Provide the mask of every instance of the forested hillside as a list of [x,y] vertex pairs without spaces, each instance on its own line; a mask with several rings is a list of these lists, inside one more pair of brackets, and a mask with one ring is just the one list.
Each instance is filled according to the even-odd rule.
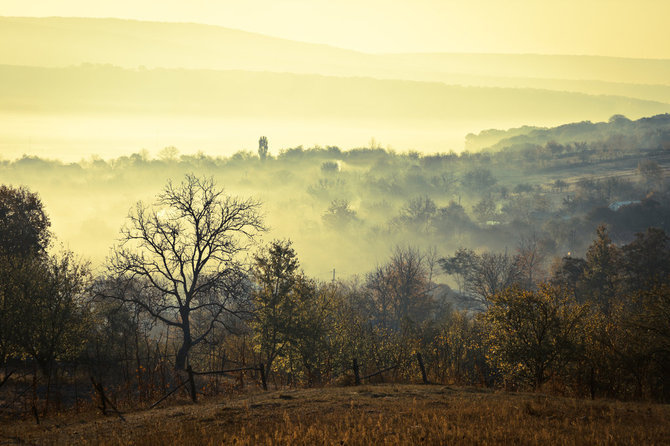
[[[546,240],[552,256],[584,252],[600,223],[608,223],[615,242],[627,243],[636,233],[652,225],[668,230],[667,165],[668,124],[666,115],[635,121],[618,118],[609,123],[578,123],[551,129],[530,131],[550,136],[527,140],[522,149],[482,152],[422,155],[417,152],[398,153],[379,148],[373,140],[369,147],[342,151],[336,147],[291,148],[277,151],[269,140],[270,155],[261,160],[254,152],[240,152],[228,158],[179,154],[178,148],[167,148],[154,157],[145,152],[109,160],[92,158],[71,164],[28,157],[2,163],[1,172],[5,184],[26,185],[41,195],[54,222],[55,233],[73,249],[93,258],[97,265],[104,259],[128,210],[138,198],[149,202],[169,178],[178,178],[187,173],[213,176],[227,191],[261,200],[272,237],[291,238],[299,249],[306,271],[323,279],[332,276],[332,269],[345,276],[364,271],[382,261],[396,244],[449,251],[462,246],[476,249],[513,250],[521,234],[534,233]],[[616,202],[630,202],[628,206],[616,206]]]
[[475,150],[485,149],[486,151],[513,150],[519,151],[549,144],[560,144],[606,142],[614,147],[613,151],[626,146],[637,146],[642,149],[646,149],[656,147],[665,148],[669,139],[670,125],[670,115],[664,114],[632,121],[623,115],[613,115],[608,122],[593,122],[589,121],[567,124],[552,128],[524,127],[505,130],[485,130],[477,134],[470,134],[466,136],[466,149]]

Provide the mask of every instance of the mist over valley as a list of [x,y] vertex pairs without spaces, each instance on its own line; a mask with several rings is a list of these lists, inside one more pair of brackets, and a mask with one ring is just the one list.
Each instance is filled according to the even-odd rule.
[[7,444],[513,444],[665,444],[670,436],[670,108],[670,48],[664,18],[670,16],[670,4],[649,0],[610,2],[442,2],[322,1],[168,2],[119,0],[111,2],[4,0],[0,6],[0,443]]

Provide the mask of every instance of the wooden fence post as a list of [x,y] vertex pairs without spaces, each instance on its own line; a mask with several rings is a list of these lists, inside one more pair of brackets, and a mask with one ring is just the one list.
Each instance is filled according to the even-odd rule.
[[360,384],[361,386],[361,381],[360,376],[358,363],[357,358],[353,358],[353,368],[355,381],[355,385],[359,386]]
[[422,378],[424,384],[428,384],[427,374],[426,373],[424,364],[423,359],[420,353],[418,351],[416,354],[420,369],[421,370]]
[[39,425],[40,423],[40,421],[37,409],[35,405],[32,405],[32,413],[36,421],[36,424]]
[[265,370],[264,365],[262,362],[259,366],[259,370],[260,372],[263,390],[267,391],[268,390],[267,386]]

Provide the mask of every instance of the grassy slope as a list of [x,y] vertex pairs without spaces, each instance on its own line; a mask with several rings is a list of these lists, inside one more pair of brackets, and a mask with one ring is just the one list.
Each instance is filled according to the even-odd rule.
[[440,386],[396,385],[354,387],[258,392],[220,399],[209,400],[196,405],[186,404],[148,411],[139,411],[126,414],[127,424],[112,416],[106,419],[90,413],[66,416],[44,421],[39,426],[27,421],[1,426],[0,442],[63,444],[137,444],[141,445],[174,444],[188,445],[225,444],[443,444],[458,442],[464,444],[662,444],[670,439],[670,406],[606,401],[594,401],[547,396],[540,394],[508,393]]

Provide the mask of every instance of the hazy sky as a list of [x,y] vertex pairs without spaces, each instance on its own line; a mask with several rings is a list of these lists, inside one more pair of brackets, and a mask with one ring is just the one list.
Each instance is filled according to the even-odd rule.
[[670,29],[667,24],[670,11],[670,0],[564,0],[551,2],[538,0],[194,0],[0,0],[0,16],[62,16],[115,17],[165,21],[183,21],[213,24],[303,41],[322,43],[369,52],[401,52],[424,51],[583,54],[652,58],[670,58]]

